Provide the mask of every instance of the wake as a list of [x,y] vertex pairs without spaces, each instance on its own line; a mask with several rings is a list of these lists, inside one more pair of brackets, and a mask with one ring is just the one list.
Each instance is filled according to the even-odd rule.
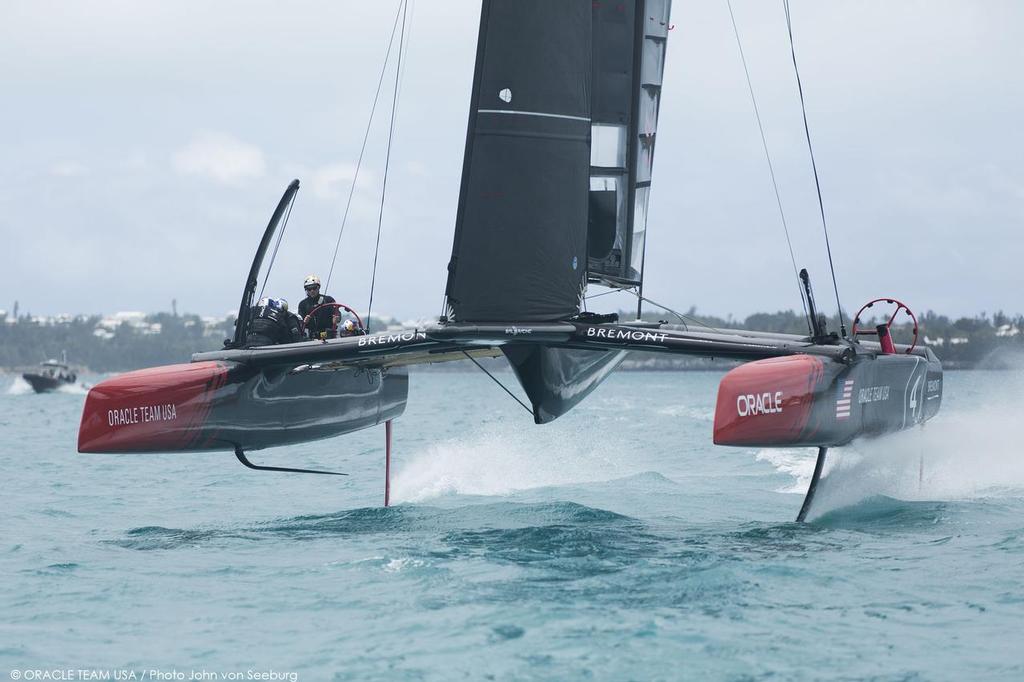
[[522,490],[544,487],[608,481],[639,472],[637,463],[632,464],[591,430],[580,428],[570,433],[553,433],[553,429],[507,423],[489,426],[476,434],[431,445],[415,455],[392,477],[392,499],[396,502],[417,502],[448,495],[506,496]]
[[[882,496],[908,501],[955,501],[1024,497],[1024,424],[1014,400],[992,400],[975,408],[945,411],[922,427],[875,439],[858,441],[846,447],[830,451],[813,510],[814,516],[873,497]],[[757,459],[770,462],[778,471],[795,477],[794,484],[779,491],[804,494],[814,467],[814,450],[766,450],[758,453]],[[1024,395],[1024,375],[1007,375],[1000,395]]]
[[8,387],[6,393],[9,395],[22,395],[34,392],[30,384],[19,375],[15,377],[14,381]]

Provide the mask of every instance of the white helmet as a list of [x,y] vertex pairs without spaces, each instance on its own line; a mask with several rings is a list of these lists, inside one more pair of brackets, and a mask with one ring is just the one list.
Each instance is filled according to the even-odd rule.
[[315,286],[320,287],[321,283],[320,277],[314,274],[310,274],[305,278],[303,288],[307,288]]
[[346,333],[351,334],[353,333],[358,329],[354,321],[348,318],[343,324],[343,329]]

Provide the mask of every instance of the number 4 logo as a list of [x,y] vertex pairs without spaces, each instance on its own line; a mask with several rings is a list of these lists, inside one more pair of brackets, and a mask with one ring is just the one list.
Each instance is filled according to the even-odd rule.
[[[918,413],[923,411],[918,408],[923,408],[923,389],[922,376],[918,376],[915,381],[909,397],[909,409],[911,410],[913,418],[915,422],[919,420],[921,415]],[[919,398],[918,392],[921,388],[921,394]]]

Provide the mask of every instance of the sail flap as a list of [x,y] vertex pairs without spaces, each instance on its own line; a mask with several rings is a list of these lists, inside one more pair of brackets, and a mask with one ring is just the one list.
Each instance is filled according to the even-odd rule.
[[670,0],[637,0],[631,3],[593,2],[592,137],[589,202],[588,281],[618,287],[634,287],[642,283],[648,202],[670,10]]

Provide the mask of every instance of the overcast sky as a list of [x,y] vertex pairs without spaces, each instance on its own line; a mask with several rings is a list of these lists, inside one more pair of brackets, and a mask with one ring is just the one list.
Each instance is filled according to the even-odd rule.
[[[378,2],[61,2],[0,0],[0,232],[3,238],[0,307],[38,314],[168,310],[176,297],[179,311],[221,315],[236,306],[254,250],[280,194],[293,177],[303,182],[268,290],[297,303],[306,273],[326,275],[398,0]],[[1024,312],[1024,2],[1004,1],[791,0],[795,36],[841,295],[847,310],[880,295],[896,295],[919,311],[930,309],[957,316],[986,311]],[[674,1],[649,218],[645,294],[666,304],[721,315],[800,307],[797,291],[725,0]],[[457,204],[480,3],[415,0],[393,149],[374,309],[403,318],[435,316],[440,310]],[[780,1],[733,0],[799,264],[812,270],[821,303],[831,302],[827,264]],[[386,117],[381,117],[371,136],[330,294],[360,310],[366,307],[383,167]],[[632,307],[618,295],[596,300],[592,308]]]

